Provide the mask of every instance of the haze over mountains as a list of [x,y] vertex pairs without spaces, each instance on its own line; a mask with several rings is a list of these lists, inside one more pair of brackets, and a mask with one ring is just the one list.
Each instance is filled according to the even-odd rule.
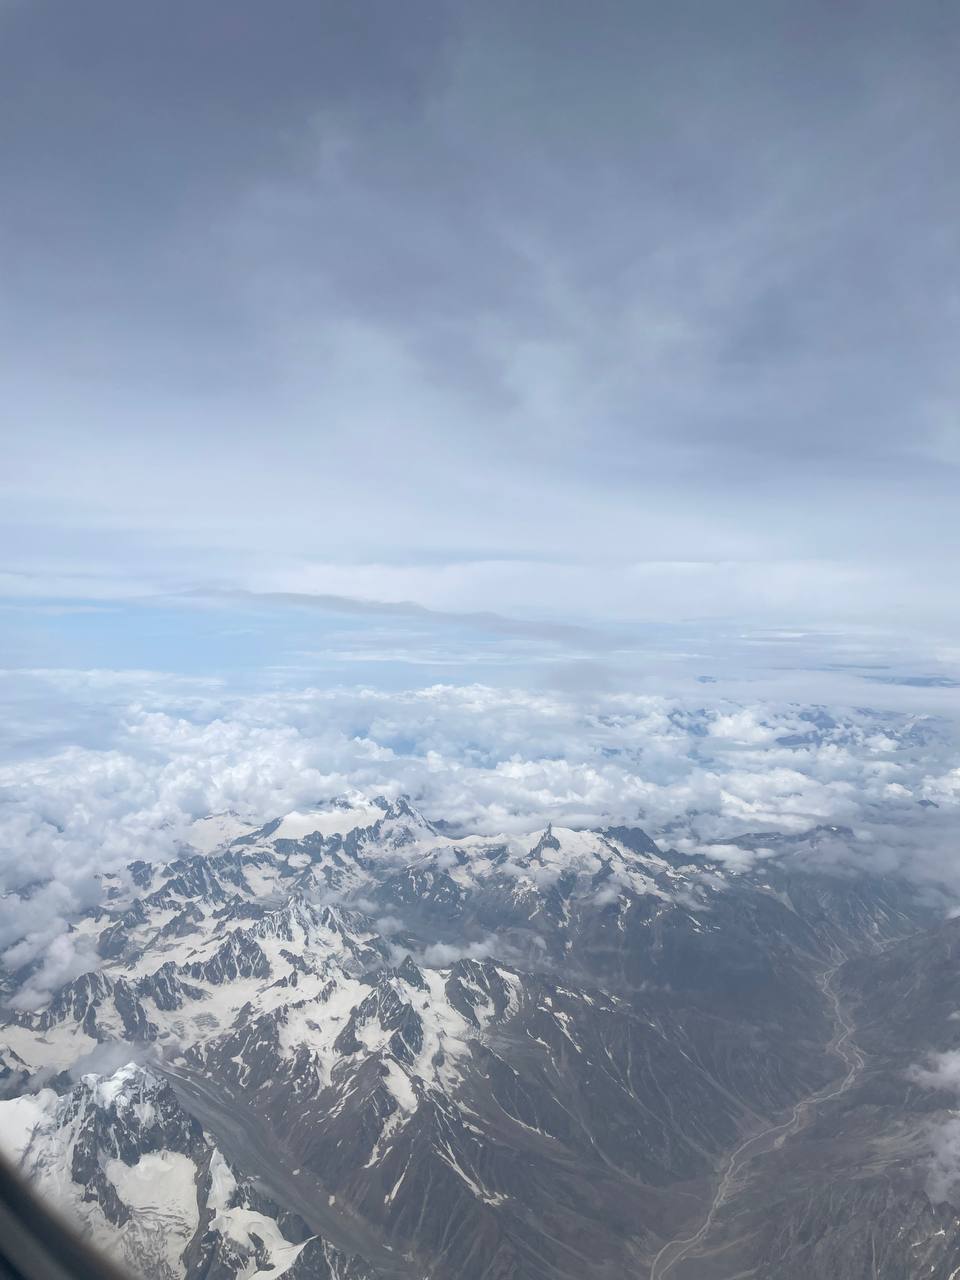
[[949,895],[858,863],[855,832],[834,824],[791,833],[745,832],[721,845],[656,842],[637,825],[476,835],[400,799],[356,795],[282,814],[259,828],[228,812],[196,820],[173,861],[137,860],[98,877],[100,902],[74,921],[68,936],[91,968],[50,993],[31,985],[41,957],[8,974],[3,1046],[2,1141],[41,1188],[130,1266],[163,1277],[482,1277],[771,1276],[948,1275],[960,1264],[960,1225],[951,1202],[960,1174],[953,1152],[951,1055],[958,1038],[960,920],[947,920]]

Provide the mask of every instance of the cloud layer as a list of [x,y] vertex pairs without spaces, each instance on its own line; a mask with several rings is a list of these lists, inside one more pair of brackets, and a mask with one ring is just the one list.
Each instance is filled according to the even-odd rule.
[[[60,938],[72,914],[99,897],[96,875],[138,858],[169,859],[197,817],[230,809],[257,823],[347,791],[412,795],[427,813],[474,832],[529,832],[550,822],[575,826],[635,822],[681,849],[702,849],[709,841],[715,857],[739,868],[764,855],[728,842],[742,832],[802,832],[820,823],[851,827],[856,837],[827,841],[819,855],[826,861],[868,861],[877,869],[903,869],[919,881],[946,878],[958,891],[950,830],[960,806],[960,753],[948,725],[933,718],[850,710],[829,715],[820,707],[714,704],[627,694],[585,695],[496,690],[486,686],[441,686],[396,693],[359,688],[242,695],[207,685],[101,673],[96,678],[107,740],[98,748],[74,746],[6,764],[0,771],[0,883],[4,891],[0,938],[11,966],[44,954],[46,983],[77,962]],[[61,672],[48,677],[63,688],[90,681],[89,674]]]
[[90,0],[79,10],[41,0],[0,8],[0,155],[11,192],[0,213],[3,266],[3,589],[11,594],[93,600],[197,590],[339,595],[453,611],[637,619],[698,616],[911,623],[932,636],[955,632],[959,618],[949,576],[960,546],[953,512],[960,461],[955,350],[958,168],[950,163],[959,26],[951,7],[929,0],[865,13],[860,5],[602,1],[588,18],[581,6],[532,0],[402,5],[289,0],[282,22],[255,0],[143,9],[111,0]]

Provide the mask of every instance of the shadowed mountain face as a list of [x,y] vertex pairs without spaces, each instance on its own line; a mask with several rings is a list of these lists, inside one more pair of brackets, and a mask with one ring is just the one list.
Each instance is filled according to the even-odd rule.
[[405,801],[375,801],[291,814],[255,831],[217,817],[201,825],[197,846],[220,845],[103,879],[103,906],[76,924],[76,938],[99,959],[35,1010],[12,992],[0,1035],[0,1140],[39,1186],[128,1264],[152,1275],[232,1280],[262,1275],[557,1280],[586,1277],[949,1276],[960,1261],[947,1114],[960,1092],[949,1051],[960,1034],[959,922],[946,922],[899,881],[815,870],[817,843],[843,834],[816,830],[800,840],[742,836],[768,853],[747,873],[657,845],[640,829],[548,830],[525,837],[450,837]]

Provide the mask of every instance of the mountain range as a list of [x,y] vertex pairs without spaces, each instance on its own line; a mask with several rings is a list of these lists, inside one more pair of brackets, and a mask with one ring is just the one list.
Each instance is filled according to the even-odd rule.
[[831,855],[856,836],[826,825],[801,834],[742,832],[740,862],[705,846],[683,854],[635,826],[580,831],[553,825],[526,835],[480,836],[423,815],[410,800],[349,796],[254,826],[229,813],[201,819],[168,863],[140,861],[100,878],[100,904],[74,922],[69,938],[84,969],[43,1000],[31,999],[31,968],[5,974],[0,1049],[0,1144],[49,1199],[131,1269],[161,1280],[326,1280],[515,1280],[702,1280],[960,1276],[960,1121],[960,926],[937,895]]

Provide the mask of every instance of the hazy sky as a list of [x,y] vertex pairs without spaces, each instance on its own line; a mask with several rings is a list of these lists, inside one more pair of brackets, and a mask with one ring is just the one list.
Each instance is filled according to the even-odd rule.
[[[183,616],[298,610],[310,594],[505,615],[467,629],[526,643],[511,619],[604,628],[711,618],[760,626],[911,629],[931,658],[957,661],[960,252],[960,15],[953,4],[753,0],[436,3],[216,0],[0,0],[0,230],[3,457],[0,521],[7,662],[64,661],[91,634],[83,614],[49,610],[111,608],[111,643],[83,660],[122,666],[126,622],[147,600],[162,637],[171,596]],[[373,609],[363,627],[397,628],[397,614]],[[183,623],[169,646],[177,668],[191,627]],[[410,611],[403,625],[432,631],[436,620]]]

